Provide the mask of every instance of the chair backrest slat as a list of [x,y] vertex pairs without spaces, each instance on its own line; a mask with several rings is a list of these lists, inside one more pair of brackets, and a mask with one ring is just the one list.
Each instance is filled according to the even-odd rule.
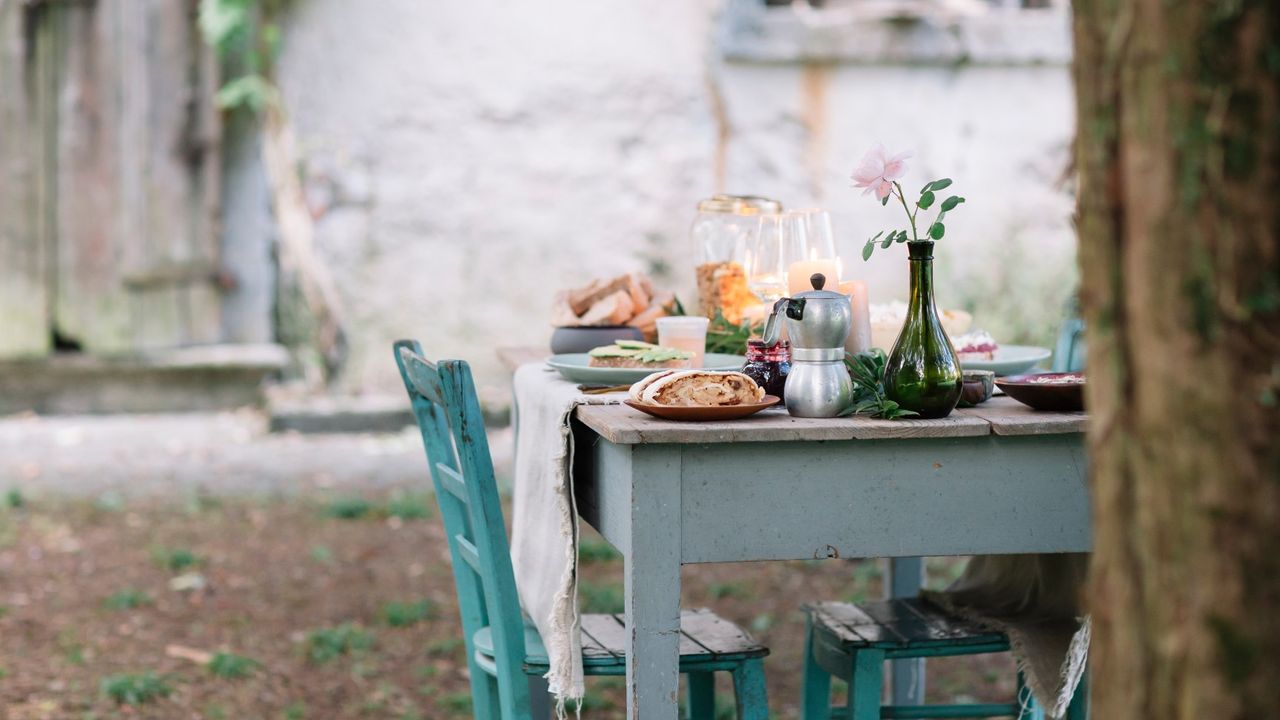
[[472,568],[478,574],[482,573],[480,556],[478,551],[474,544],[461,535],[455,535],[454,540],[459,546],[460,551],[459,554]]
[[465,503],[469,501],[468,494],[465,480],[459,472],[448,466],[438,462],[437,468],[441,475],[442,484],[446,490]]
[[528,684],[523,669],[525,655],[523,618],[519,607],[503,515],[476,390],[467,363],[447,360],[434,365],[423,356],[419,343],[402,340],[394,344],[394,352],[421,432],[449,543],[472,680],[472,694],[477,716],[498,716],[497,707],[489,714],[484,709],[492,706],[484,684],[484,671],[475,661],[474,635],[487,625],[493,640],[501,705],[505,708],[528,708]]

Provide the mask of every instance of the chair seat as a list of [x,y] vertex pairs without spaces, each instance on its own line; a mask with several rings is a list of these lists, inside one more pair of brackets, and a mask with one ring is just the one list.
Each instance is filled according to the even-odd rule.
[[[680,671],[727,669],[743,660],[768,656],[769,650],[758,643],[739,627],[705,608],[681,611]],[[584,674],[589,675],[615,675],[625,673],[625,623],[622,615],[590,614],[581,616],[581,636]],[[548,654],[535,626],[526,621],[524,634],[526,650],[525,671],[531,675],[544,675],[549,668]],[[477,663],[491,673],[494,666],[494,647],[490,627],[479,629],[473,638]]]
[[1008,640],[1005,634],[985,628],[972,621],[957,617],[916,598],[906,598],[862,603],[825,602],[805,606],[817,636],[827,647],[837,647],[846,652],[867,648],[884,650],[888,657],[911,657],[993,652],[1008,650]]

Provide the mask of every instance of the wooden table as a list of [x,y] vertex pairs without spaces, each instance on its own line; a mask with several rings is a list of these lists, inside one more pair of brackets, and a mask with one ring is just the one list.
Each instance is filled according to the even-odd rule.
[[629,718],[676,718],[680,564],[735,561],[1088,551],[1090,547],[1090,515],[1085,473],[1083,414],[1035,413],[1007,398],[996,398],[977,409],[958,411],[944,420],[884,421],[867,419],[801,420],[774,409],[744,422],[688,424],[652,420],[624,406],[580,406],[575,477],[579,514],[625,555]]
[[1087,418],[1081,413],[1040,413],[1001,397],[941,420],[797,419],[776,408],[741,421],[697,424],[660,421],[619,405],[581,406],[575,415],[575,486],[579,513],[625,556],[625,610],[628,627],[628,718],[677,718],[680,565],[688,563],[828,558],[1078,552],[1090,550],[1090,514],[1083,437]]

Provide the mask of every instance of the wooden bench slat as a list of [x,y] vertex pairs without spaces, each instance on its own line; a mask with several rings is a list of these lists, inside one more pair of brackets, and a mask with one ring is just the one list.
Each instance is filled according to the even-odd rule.
[[814,624],[832,635],[842,644],[849,647],[903,648],[961,644],[998,644],[1007,641],[1002,633],[987,629],[967,619],[952,616],[915,598],[909,598],[856,604],[836,602],[822,603],[807,607],[813,618]]

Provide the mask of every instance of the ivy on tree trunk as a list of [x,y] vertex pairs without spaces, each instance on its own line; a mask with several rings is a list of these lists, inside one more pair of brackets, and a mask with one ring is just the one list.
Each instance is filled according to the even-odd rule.
[[1078,98],[1079,229],[1083,311],[1089,327],[1089,386],[1091,478],[1095,516],[1095,548],[1088,600],[1094,623],[1092,662],[1093,717],[1186,720],[1280,717],[1280,318],[1280,3],[1268,0],[1074,0],[1075,76]]

